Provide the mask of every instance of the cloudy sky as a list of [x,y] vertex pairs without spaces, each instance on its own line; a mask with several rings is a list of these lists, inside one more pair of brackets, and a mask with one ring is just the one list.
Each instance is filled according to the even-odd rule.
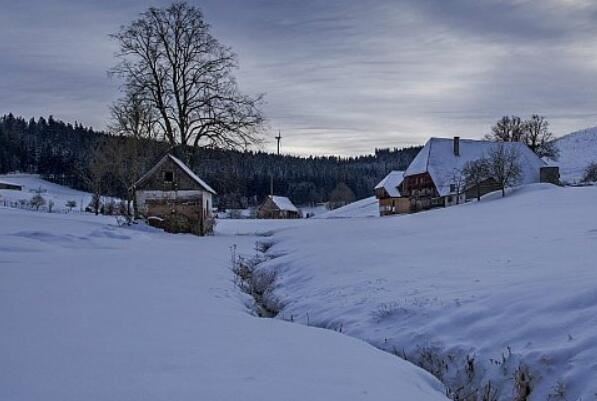
[[[243,92],[266,94],[265,110],[273,137],[279,128],[283,133],[282,151],[297,154],[348,154],[370,153],[377,147],[395,147],[422,143],[430,136],[482,137],[496,119],[505,114],[529,115],[536,112],[547,116],[556,135],[597,125],[597,2],[590,0],[376,0],[190,0],[202,8],[215,36],[234,49],[240,58],[239,81]],[[28,117],[52,114],[58,118],[104,129],[108,118],[108,106],[118,95],[118,83],[105,74],[114,63],[115,44],[107,37],[150,5],[166,5],[166,1],[116,0],[0,0],[0,114],[11,112]],[[274,148],[272,140],[263,146],[267,151]]]

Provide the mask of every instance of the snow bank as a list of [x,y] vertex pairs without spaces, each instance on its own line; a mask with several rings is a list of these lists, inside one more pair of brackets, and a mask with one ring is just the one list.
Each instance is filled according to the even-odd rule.
[[387,351],[401,355],[433,372],[454,389],[464,385],[465,390],[498,389],[497,400],[511,400],[526,373],[530,375],[531,401],[553,399],[561,389],[566,400],[591,400],[597,392],[597,339],[594,334],[597,321],[597,212],[597,188],[562,188],[541,184],[519,189],[505,199],[491,200],[418,214],[365,220],[315,220],[310,224],[276,233],[272,238],[273,246],[268,252],[276,258],[264,264],[262,268],[277,269],[280,283],[274,294],[286,305],[279,317],[332,329],[363,339]]
[[[190,400],[229,401],[236,400],[292,401],[369,400],[446,400],[441,385],[427,373],[361,341],[332,332],[249,315],[244,304],[249,302],[234,287],[230,269],[230,248],[236,243],[238,251],[253,254],[255,235],[232,236],[234,220],[217,227],[226,231],[211,237],[199,238],[187,235],[170,235],[136,226],[132,229],[115,227],[112,219],[81,214],[69,215],[37,213],[13,209],[0,209],[0,320],[2,324],[0,339],[0,400],[21,401]],[[247,225],[236,230],[246,233],[269,230],[260,221],[261,227]]]
[[370,197],[352,203],[334,210],[314,216],[313,218],[318,219],[348,218],[354,218],[358,217],[362,218],[369,217],[379,217],[379,208],[377,200],[375,197]]

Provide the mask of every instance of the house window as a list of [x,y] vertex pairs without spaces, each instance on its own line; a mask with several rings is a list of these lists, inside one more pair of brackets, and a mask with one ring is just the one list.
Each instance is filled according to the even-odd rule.
[[174,181],[174,173],[171,171],[166,171],[164,174],[164,181],[168,183],[170,183]]
[[452,196],[448,196],[447,199],[447,203],[451,203],[452,201]]
[[455,192],[456,190],[456,185],[454,184],[450,184],[450,192]]

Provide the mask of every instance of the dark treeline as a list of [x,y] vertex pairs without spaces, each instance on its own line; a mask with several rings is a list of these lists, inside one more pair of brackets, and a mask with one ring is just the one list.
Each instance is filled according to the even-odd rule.
[[[330,194],[339,183],[344,183],[354,192],[356,199],[371,196],[373,186],[390,170],[405,169],[421,147],[411,147],[403,149],[379,149],[372,155],[345,158],[335,157],[300,157],[284,155],[279,156],[265,152],[220,150],[216,149],[199,149],[190,160],[191,168],[218,192],[218,200],[221,207],[239,208],[254,205],[261,201],[270,191],[270,177],[274,175],[274,190],[276,194],[288,196],[296,203],[302,205],[328,201]],[[0,118],[0,173],[17,171],[40,174],[53,181],[91,192],[90,183],[86,179],[94,153],[103,142],[117,142],[118,138],[91,129],[77,123],[73,125],[56,120],[52,117],[26,120],[9,114]],[[144,140],[143,146],[149,149],[147,159],[143,163],[148,167],[157,161],[169,148],[165,143]],[[126,187],[108,182],[103,191],[108,195],[126,197]]]

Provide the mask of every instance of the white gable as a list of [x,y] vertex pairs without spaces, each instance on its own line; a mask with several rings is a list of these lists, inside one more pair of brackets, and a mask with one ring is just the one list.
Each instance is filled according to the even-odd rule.
[[294,204],[289,200],[289,198],[281,196],[270,196],[270,198],[276,205],[280,210],[287,211],[298,212],[298,210]]
[[374,189],[379,189],[383,188],[387,192],[390,197],[399,197],[401,196],[398,188],[402,182],[404,177],[404,171],[391,171],[385,178],[376,185]]
[[[494,146],[499,146],[496,142],[478,140],[460,139],[459,156],[454,155],[452,138],[431,138],[417,155],[404,174],[405,177],[428,172],[433,180],[440,195],[445,196],[450,194],[450,184],[453,184],[454,170],[462,171],[467,162],[478,160],[487,156],[489,152]],[[547,164],[534,154],[527,145],[519,142],[506,142],[501,144],[509,148],[515,148],[519,154],[522,171],[521,184],[540,182],[540,168]]]

